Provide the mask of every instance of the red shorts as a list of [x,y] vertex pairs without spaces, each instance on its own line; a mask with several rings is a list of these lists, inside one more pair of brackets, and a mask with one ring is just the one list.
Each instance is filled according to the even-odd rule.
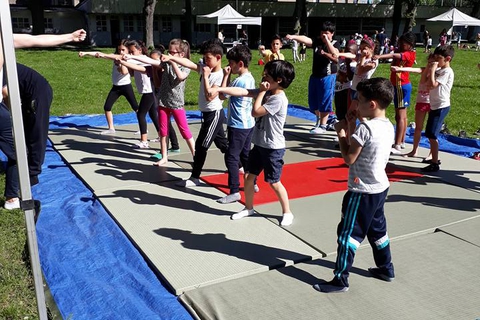
[[416,103],[415,109],[416,111],[429,112],[430,110],[430,104],[428,103]]

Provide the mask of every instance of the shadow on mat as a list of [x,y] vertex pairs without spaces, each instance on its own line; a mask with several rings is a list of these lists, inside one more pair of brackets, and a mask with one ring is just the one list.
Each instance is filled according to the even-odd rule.
[[157,235],[175,240],[181,240],[183,248],[207,252],[215,252],[236,257],[240,259],[253,262],[261,265],[268,266],[270,270],[284,267],[286,264],[284,260],[289,260],[295,263],[307,261],[312,259],[312,257],[287,250],[268,246],[229,239],[224,234],[218,233],[195,234],[190,231],[171,228],[161,228],[154,231]]

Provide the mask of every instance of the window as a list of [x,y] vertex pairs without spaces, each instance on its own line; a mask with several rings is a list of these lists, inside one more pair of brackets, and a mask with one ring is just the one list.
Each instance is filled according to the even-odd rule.
[[210,24],[194,24],[194,31],[197,32],[210,32]]
[[97,31],[102,32],[107,31],[107,20],[106,15],[97,15],[96,18],[96,23]]
[[147,19],[143,16],[137,16],[137,31],[144,31],[145,27],[144,28],[145,24],[145,19]]
[[45,29],[53,29],[53,22],[52,18],[44,18],[44,23]]
[[158,16],[154,16],[153,27],[153,31],[159,31],[159,18]]
[[162,32],[172,32],[172,21],[170,17],[163,17],[162,20]]
[[28,18],[17,18],[13,17],[12,20],[12,27],[14,30],[17,29],[29,29],[30,27],[30,22]]
[[134,30],[134,16],[130,15],[126,15],[124,18],[124,31],[129,32],[133,32]]

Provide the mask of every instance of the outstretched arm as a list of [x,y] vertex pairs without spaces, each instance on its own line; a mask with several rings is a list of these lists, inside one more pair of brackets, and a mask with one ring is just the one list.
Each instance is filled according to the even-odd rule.
[[392,66],[390,67],[391,71],[398,72],[402,72],[417,73],[421,74],[423,70],[422,68],[404,67],[394,66]]
[[126,54],[122,56],[124,60],[129,60],[131,59],[136,60],[143,63],[152,65],[153,66],[158,66],[162,63],[161,62],[160,60],[153,59],[145,55],[136,55]]
[[301,43],[303,43],[307,45],[309,47],[311,47],[313,43],[312,39],[306,36],[300,35],[290,35],[288,34],[287,33],[286,38],[290,40],[295,40]]
[[101,52],[95,51],[85,52],[81,51],[78,53],[79,57],[89,56],[96,57],[100,57]]
[[86,30],[80,29],[71,33],[58,35],[40,35],[18,34],[13,34],[14,46],[16,48],[39,47],[49,47],[56,46],[70,42],[81,42],[85,40],[86,36]]
[[197,64],[186,58],[173,56],[167,55],[162,55],[161,57],[161,61],[164,62],[172,61],[183,66],[188,68],[197,72],[199,72],[201,71],[198,64]]

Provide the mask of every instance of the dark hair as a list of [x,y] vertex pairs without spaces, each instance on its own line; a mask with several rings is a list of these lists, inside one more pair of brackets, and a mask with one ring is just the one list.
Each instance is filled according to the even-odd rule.
[[162,44],[159,44],[155,46],[154,50],[156,50],[162,53],[160,54],[163,54],[164,53],[166,49],[165,48]]
[[128,50],[128,44],[127,46],[128,40],[129,39],[122,39],[118,42],[117,46],[115,50],[115,54],[120,54],[119,49],[118,51],[118,47],[123,46],[127,48]]
[[201,46],[200,51],[201,54],[204,55],[208,53],[210,53],[214,55],[223,55],[223,43],[217,38],[212,38],[212,39],[204,41]]
[[250,62],[252,58],[251,52],[249,48],[247,46],[243,45],[236,45],[231,49],[227,52],[226,57],[228,60],[232,60],[238,63],[238,62],[242,61],[245,67],[248,68]]
[[153,54],[157,54],[161,56],[162,55],[164,51],[162,51],[158,49],[154,49],[150,51],[150,56]]
[[282,41],[282,39],[280,35],[279,34],[275,34],[271,39],[271,43],[272,42],[276,40],[280,40],[281,43]]
[[322,25],[321,31],[327,31],[335,34],[336,28],[335,24],[329,21],[325,21]]
[[148,53],[148,49],[147,48],[143,42],[139,40],[128,40],[125,45],[128,47],[130,46],[134,46],[139,50],[141,50],[142,54],[146,55]]
[[451,59],[453,59],[455,51],[454,52],[454,47],[450,45],[443,45],[435,48],[434,53],[434,54],[443,56],[444,57],[451,57]]
[[400,36],[399,41],[401,41],[411,45],[413,47],[415,46],[416,42],[416,35],[412,32],[407,32]]
[[273,60],[265,64],[264,71],[274,79],[281,79],[280,86],[285,89],[291,84],[295,77],[295,71],[293,66],[290,62],[282,60]]
[[373,50],[375,49],[375,44],[372,38],[368,37],[361,39],[361,44],[365,44],[370,48]]
[[384,78],[372,78],[361,81],[357,86],[357,91],[362,94],[362,96],[369,101],[376,101],[381,109],[386,109],[393,100],[394,94],[394,89],[392,83],[388,80]]

